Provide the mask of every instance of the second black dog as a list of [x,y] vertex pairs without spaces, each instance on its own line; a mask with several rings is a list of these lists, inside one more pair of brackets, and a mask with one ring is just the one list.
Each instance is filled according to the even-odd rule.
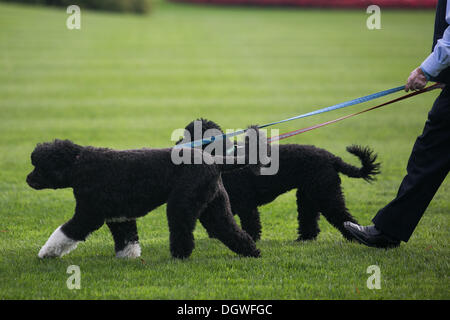
[[[380,164],[375,162],[377,157],[372,150],[355,145],[347,147],[347,151],[358,157],[362,163],[362,167],[358,168],[345,162],[340,158],[325,150],[309,145],[287,144],[279,144],[279,172],[274,175],[256,175],[247,169],[222,173],[222,179],[226,190],[229,196],[233,213],[239,216],[242,227],[255,241],[260,239],[261,230],[260,215],[257,207],[271,202],[285,192],[296,189],[298,217],[298,240],[311,240],[316,238],[319,233],[318,221],[320,213],[335,227],[339,230],[346,239],[351,241],[352,237],[344,227],[344,222],[349,221],[357,223],[346,207],[341,185],[340,172],[352,178],[361,178],[370,182],[379,171]],[[219,130],[223,132],[219,125],[205,119],[199,119],[201,122],[202,134],[209,129]],[[194,121],[185,128],[192,138],[194,135]]]

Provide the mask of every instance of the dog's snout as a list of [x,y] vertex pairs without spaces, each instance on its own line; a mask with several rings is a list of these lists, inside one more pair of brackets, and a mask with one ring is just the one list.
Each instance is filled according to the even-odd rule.
[[32,187],[33,182],[32,173],[31,173],[27,175],[26,180],[27,184]]
[[40,189],[40,185],[35,181],[35,173],[34,171],[29,174],[28,175],[26,179],[27,184],[34,189]]

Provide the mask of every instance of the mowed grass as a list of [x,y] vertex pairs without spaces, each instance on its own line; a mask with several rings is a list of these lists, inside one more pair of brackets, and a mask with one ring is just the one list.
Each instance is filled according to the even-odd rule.
[[[320,224],[321,232],[316,242],[295,243],[297,227],[295,193],[288,193],[260,210],[263,228],[262,240],[257,244],[263,255],[258,259],[238,257],[218,241],[208,238],[202,226],[198,225],[195,232],[196,247],[191,257],[185,261],[174,260],[169,253],[169,236],[164,205],[138,221],[143,258],[134,260],[115,260],[112,238],[105,226],[93,234],[72,253],[60,259],[40,260],[36,255],[54,229],[73,216],[74,200],[70,190],[35,191],[26,185],[25,177],[32,168],[29,157],[36,143],[65,137],[80,144],[115,148],[166,147],[172,145],[171,132],[198,117],[207,117],[227,128],[237,128],[281,119],[402,84],[409,74],[429,53],[434,15],[432,11],[382,11],[382,30],[369,31],[366,27],[367,15],[364,10],[345,11],[241,8],[194,6],[156,2],[151,16],[138,16],[82,11],[82,30],[72,32],[65,27],[66,9],[0,4],[0,299],[346,299],[449,299],[449,239],[450,183],[445,181],[409,242],[389,251],[375,249],[348,242],[322,218]],[[392,199],[405,172],[406,163],[415,138],[421,133],[426,117],[437,92],[433,92],[286,140],[290,143],[313,144],[327,149],[354,164],[360,163],[345,151],[345,146],[355,143],[372,146],[382,163],[382,173],[374,184],[342,177],[348,208],[362,224],[369,224],[375,213]],[[365,105],[273,127],[284,132],[334,118],[364,108]],[[69,290],[66,285],[68,265],[79,265],[81,270],[81,290]],[[379,265],[381,272],[381,290],[369,290],[366,285],[369,265]]]

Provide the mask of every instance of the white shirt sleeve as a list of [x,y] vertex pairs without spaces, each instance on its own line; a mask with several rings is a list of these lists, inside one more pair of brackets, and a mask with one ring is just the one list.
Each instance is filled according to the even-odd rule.
[[[437,41],[437,43],[433,51],[425,60],[421,65],[422,70],[429,75],[436,77],[443,70],[450,66],[450,26],[445,30],[443,37]],[[446,21],[450,24],[450,1],[447,1],[446,14]]]

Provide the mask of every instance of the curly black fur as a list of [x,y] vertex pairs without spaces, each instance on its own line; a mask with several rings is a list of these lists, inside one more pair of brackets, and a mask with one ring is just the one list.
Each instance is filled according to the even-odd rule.
[[[356,222],[345,206],[345,200],[342,192],[339,172],[354,178],[361,178],[369,182],[374,180],[374,175],[379,173],[380,164],[375,162],[377,157],[370,149],[354,145],[347,148],[347,151],[357,156],[362,162],[361,168],[345,163],[342,159],[325,150],[310,145],[282,144],[279,147],[279,172],[274,175],[255,175],[247,169],[223,173],[222,178],[226,190],[230,199],[232,212],[240,217],[242,228],[250,234],[255,241],[260,239],[261,230],[260,217],[257,207],[272,202],[280,195],[292,189],[297,189],[298,226],[298,240],[308,240],[315,239],[319,233],[318,221],[320,213],[348,239],[353,239],[342,224],[346,221]],[[199,119],[202,123],[202,131],[213,129],[223,130],[211,120]],[[193,121],[186,128],[192,137],[194,126]]]
[[[56,140],[49,143],[38,144],[31,156],[32,165],[36,168],[27,176],[27,183],[34,189],[53,188],[73,188],[76,204],[74,216],[60,228],[63,234],[73,240],[84,241],[89,234],[98,229],[106,222],[114,238],[116,252],[122,250],[127,244],[139,242],[135,219],[145,215],[162,204],[167,203],[167,215],[170,234],[170,248],[172,256],[178,258],[189,257],[194,247],[193,231],[198,218],[207,230],[232,250],[240,255],[257,257],[260,253],[251,237],[239,228],[232,215],[228,196],[222,183],[221,174],[222,170],[227,169],[227,165],[205,164],[185,164],[175,165],[171,160],[171,149],[144,149],[119,151],[104,148],[84,147],[67,140]],[[212,156],[197,149],[181,149],[181,152],[190,152],[192,158]],[[250,172],[255,172],[253,167]]]

